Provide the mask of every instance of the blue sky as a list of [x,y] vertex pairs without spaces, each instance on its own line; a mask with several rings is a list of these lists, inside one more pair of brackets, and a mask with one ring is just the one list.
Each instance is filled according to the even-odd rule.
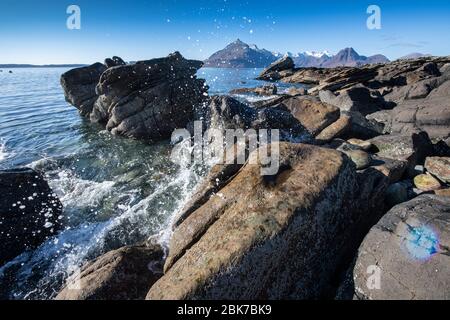
[[[328,50],[334,53],[345,47],[352,46],[361,54],[369,55],[379,53],[393,59],[412,52],[430,53],[436,55],[450,55],[449,33],[450,29],[450,1],[444,0],[413,1],[345,0],[338,1],[324,0],[317,1],[285,0],[281,1],[191,0],[142,1],[86,0],[0,0],[0,63],[91,63],[103,60],[106,56],[118,55],[127,60],[141,60],[165,55],[177,49],[188,58],[204,59],[237,38],[273,51],[292,52],[311,50]],[[381,7],[381,30],[370,30],[366,28],[367,8],[371,3]],[[76,3],[81,9],[81,30],[70,30],[66,29],[67,7]]]

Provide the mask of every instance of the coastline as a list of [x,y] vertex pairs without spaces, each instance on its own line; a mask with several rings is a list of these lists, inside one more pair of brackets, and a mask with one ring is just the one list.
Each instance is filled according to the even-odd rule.
[[[412,218],[420,220],[416,228],[421,228],[425,215],[415,214],[415,201],[425,201],[433,209],[427,219],[441,233],[447,232],[435,218],[450,205],[448,197],[449,182],[446,177],[445,164],[450,154],[448,140],[449,118],[437,119],[447,112],[450,58],[422,58],[410,61],[366,66],[360,68],[308,69],[295,69],[292,64],[276,63],[261,73],[261,77],[269,80],[307,83],[311,86],[305,91],[270,95],[254,103],[238,101],[229,96],[208,96],[203,83],[192,77],[202,62],[188,61],[176,54],[170,57],[142,62],[146,66],[158,65],[162,69],[175,66],[174,77],[167,77],[164,73],[143,71],[139,65],[114,64],[97,64],[70,71],[61,78],[67,101],[76,106],[86,118],[103,126],[114,135],[119,135],[152,143],[168,139],[173,129],[186,127],[197,117],[207,118],[208,128],[278,128],[284,130],[280,171],[270,177],[258,174],[259,166],[246,162],[236,166],[214,165],[181,210],[182,218],[174,219],[174,228],[162,261],[160,253],[166,248],[156,248],[153,241],[142,245],[158,256],[151,262],[161,266],[150,270],[151,283],[136,296],[120,296],[135,299],[201,299],[220,298],[239,299],[278,298],[313,299],[332,295],[341,290],[348,296],[360,298],[391,298],[363,288],[364,270],[358,263],[381,263],[385,255],[395,255],[397,250],[392,241],[379,242],[383,250],[372,253],[376,261],[370,261],[365,252],[374,248],[377,232],[387,224],[402,225],[395,217],[402,206],[412,206]],[[113,280],[106,285],[131,289],[133,285],[120,282],[120,277],[132,274],[133,282],[142,279],[134,267],[148,261],[135,246],[108,253],[121,257],[121,264],[112,264],[107,254],[82,267],[81,282],[90,273]],[[178,118],[164,111],[165,103],[143,103],[136,113],[121,115],[120,110],[129,110],[136,102],[122,98],[138,96],[145,100],[149,93],[172,98],[170,91],[166,91],[164,83],[192,87],[192,92],[176,91],[183,99],[192,99],[186,104],[177,97],[174,110],[184,115]],[[57,297],[64,299],[115,299],[114,293],[104,295],[105,282],[72,291],[70,278],[68,284]],[[422,292],[407,278],[408,284],[418,297],[446,298],[445,288],[436,281],[433,293]],[[160,106],[159,119],[141,124],[135,115]],[[420,113],[424,106],[434,106],[422,118],[398,117],[396,113]],[[354,284],[342,289],[343,284],[334,282],[349,272]],[[81,82],[84,72],[95,72],[92,83]],[[446,281],[445,259],[437,261],[444,267],[436,279]],[[433,188],[417,179],[422,176],[433,177]],[[397,282],[391,281],[392,292],[402,295]],[[408,239],[409,235],[396,229],[395,237]],[[105,271],[95,267],[95,263],[110,265],[110,269]],[[199,114],[190,108],[196,105],[204,106]],[[260,88],[253,93],[257,96],[268,89]],[[148,79],[157,80],[155,85],[147,86]],[[392,272],[397,273],[397,264],[391,263]],[[129,82],[136,86],[131,88],[123,84]],[[352,270],[352,261],[357,261],[356,267]],[[295,257],[304,257],[300,264]],[[406,265],[414,270],[414,263]]]

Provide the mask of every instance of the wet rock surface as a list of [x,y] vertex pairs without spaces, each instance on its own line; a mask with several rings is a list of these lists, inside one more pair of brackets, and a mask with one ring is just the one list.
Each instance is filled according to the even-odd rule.
[[0,252],[0,266],[27,250],[35,248],[49,238],[55,235],[61,228],[63,223],[62,210],[62,204],[43,178],[42,174],[31,169],[25,168],[24,169],[0,170],[0,213],[0,240],[2,244],[2,249]]
[[284,107],[278,104],[270,107],[266,107],[254,108],[231,97],[227,96],[212,96],[209,104],[203,109],[201,118],[206,119],[206,128],[217,129],[225,131],[228,129],[240,129],[244,130],[251,129],[263,129],[270,130],[275,129],[280,130],[280,139],[289,141],[293,140],[306,142],[312,140],[312,136],[303,123]]
[[167,57],[137,62],[126,66],[120,58],[107,60],[108,67],[98,63],[89,67],[72,70],[62,75],[61,81],[67,101],[79,109],[82,115],[89,117],[91,121],[105,125],[108,130],[115,134],[122,135],[127,137],[152,141],[170,138],[171,133],[178,128],[185,128],[188,122],[193,120],[195,111],[205,100],[207,88],[203,80],[197,79],[195,75],[198,69],[202,66],[202,62],[184,59],[179,52],[175,52]]
[[96,91],[96,87],[101,75],[107,68],[106,66],[100,63],[95,63],[95,64],[85,67],[73,69],[65,73],[61,77],[61,85],[64,91],[66,101],[79,109],[80,114],[84,116],[89,116],[98,97]]
[[[165,265],[165,275],[155,283],[147,295],[147,299],[209,299],[213,298],[238,299],[255,299],[259,298],[278,299],[295,299],[321,297],[329,289],[331,279],[343,257],[355,244],[356,229],[365,229],[358,223],[365,220],[353,204],[362,203],[367,204],[375,200],[378,184],[374,179],[371,187],[366,186],[359,196],[354,190],[360,180],[351,161],[340,152],[307,145],[281,143],[281,167],[274,176],[260,176],[260,166],[247,164],[225,185],[210,196],[208,200],[194,210],[176,227],[170,244],[169,255]],[[368,181],[367,175],[362,180]]]
[[162,261],[164,253],[162,247],[158,245],[153,244],[149,245],[130,246],[111,251],[86,264],[81,268],[79,273],[75,273],[67,281],[66,285],[55,298],[57,300],[136,300],[145,298],[147,292],[151,286],[162,274]]

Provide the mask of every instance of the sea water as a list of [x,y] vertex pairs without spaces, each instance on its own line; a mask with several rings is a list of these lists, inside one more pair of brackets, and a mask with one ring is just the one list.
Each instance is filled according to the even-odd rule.
[[[66,103],[60,83],[60,75],[69,69],[62,68],[25,68],[14,69],[13,73],[0,73],[0,169],[27,166],[43,172],[51,187],[64,205],[64,229],[34,250],[25,252],[0,268],[0,297],[12,299],[52,299],[64,284],[65,279],[85,262],[110,250],[144,241],[150,237],[156,237],[165,247],[170,238],[171,221],[195,189],[196,185],[207,172],[209,164],[195,164],[182,166],[171,163],[169,159],[171,148],[168,141],[152,144],[114,136],[101,127],[82,118],[74,107]],[[262,69],[215,69],[205,68],[198,71],[198,77],[206,79],[210,94],[227,94],[231,89],[260,86],[265,83],[254,79]],[[254,101],[263,98],[251,94],[235,96],[241,101]],[[286,90],[292,85],[278,84],[280,91]]]

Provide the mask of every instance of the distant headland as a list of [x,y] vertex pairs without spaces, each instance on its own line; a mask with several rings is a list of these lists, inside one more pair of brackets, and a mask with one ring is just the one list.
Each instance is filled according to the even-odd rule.
[[24,68],[61,68],[78,67],[87,66],[84,64],[53,64],[43,65],[23,64],[0,64],[0,69]]

